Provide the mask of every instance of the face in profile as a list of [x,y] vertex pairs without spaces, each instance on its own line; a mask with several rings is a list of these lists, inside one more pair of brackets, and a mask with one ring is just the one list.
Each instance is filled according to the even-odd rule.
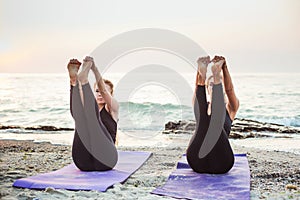
[[[106,103],[99,90],[97,84],[95,84],[95,95],[98,106],[100,104],[104,104]],[[112,90],[110,86],[107,84],[105,84],[106,90],[112,94]]]

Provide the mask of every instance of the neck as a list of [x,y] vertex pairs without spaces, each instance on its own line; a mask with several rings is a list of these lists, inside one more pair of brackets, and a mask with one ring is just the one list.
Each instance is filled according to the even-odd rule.
[[101,109],[106,105],[104,104],[98,104],[98,105],[99,110],[103,110]]

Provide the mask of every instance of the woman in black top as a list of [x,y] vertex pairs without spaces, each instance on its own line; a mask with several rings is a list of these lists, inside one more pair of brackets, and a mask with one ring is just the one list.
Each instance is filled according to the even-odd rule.
[[[196,119],[196,130],[192,138],[191,138],[189,146],[187,150],[187,159],[189,164],[194,171],[201,173],[208,173],[219,174],[228,172],[232,167],[234,163],[234,157],[228,138],[230,131],[232,122],[236,114],[239,107],[239,101],[236,97],[230,75],[224,58],[216,55],[212,61],[209,56],[206,57],[202,57],[198,59],[198,67],[196,79],[196,86],[194,96],[194,111]],[[206,79],[207,67],[210,62],[213,62],[212,71],[213,75],[208,80],[206,85]],[[211,102],[208,103],[206,97],[206,89],[211,97]],[[223,73],[223,81],[226,95],[224,100],[224,93],[222,83],[221,70]],[[214,79],[212,83],[210,83],[210,79]]]
[[[81,63],[75,59],[70,60],[68,67],[71,87],[70,94],[70,108],[72,116],[75,121],[75,132],[72,149],[72,155],[74,163],[80,170],[87,171],[103,171],[112,169],[115,165],[118,158],[117,151],[115,146],[119,106],[117,101],[113,97],[113,85],[109,80],[104,80],[95,65],[92,57],[86,57],[83,61],[81,72],[77,75]],[[96,78],[95,91],[96,94],[94,95],[88,82],[88,74],[91,69],[94,73]]]

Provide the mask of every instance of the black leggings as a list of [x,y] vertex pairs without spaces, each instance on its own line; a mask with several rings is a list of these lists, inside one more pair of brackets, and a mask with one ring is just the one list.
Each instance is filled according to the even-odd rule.
[[226,133],[223,128],[225,119],[226,111],[223,93],[222,84],[218,84],[213,86],[212,107],[212,111],[210,117],[207,113],[208,106],[206,97],[205,86],[197,86],[196,92],[196,96],[194,104],[194,111],[196,119],[196,130],[190,142],[189,146],[187,150],[187,160],[189,164],[193,170],[199,173],[205,173],[220,174],[228,172],[232,167],[234,163],[234,156]]
[[113,141],[109,133],[101,120],[99,120],[99,112],[97,104],[94,96],[89,84],[82,85],[82,89],[84,101],[84,107],[82,104],[78,84],[75,86],[71,86],[70,95],[70,108],[71,114],[75,121],[75,132],[72,149],[72,157],[75,164],[80,170],[85,171],[103,171],[112,169],[115,165],[117,161],[117,151]]

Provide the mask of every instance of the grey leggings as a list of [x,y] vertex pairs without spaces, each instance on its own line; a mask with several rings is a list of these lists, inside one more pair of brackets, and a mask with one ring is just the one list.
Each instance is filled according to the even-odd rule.
[[223,93],[222,84],[218,84],[213,86],[212,103],[212,111],[210,117],[207,113],[207,109],[208,107],[205,90],[205,86],[197,86],[196,92],[196,96],[194,106],[194,111],[196,119],[196,129],[194,134],[191,140],[187,150],[187,159],[189,164],[194,171],[201,173],[208,173],[219,174],[228,172],[232,167],[234,163],[234,156],[229,142],[228,137],[223,127],[225,122],[226,110],[225,106]]
[[97,104],[96,104],[94,95],[89,84],[82,85],[82,89],[84,101],[84,107],[82,104],[78,84],[75,86],[71,86],[70,97],[70,110],[73,117],[75,121],[75,132],[72,149],[72,157],[75,164],[80,170],[87,171],[103,171],[112,169],[116,164],[118,157],[117,151],[113,141],[103,122],[99,118],[99,113]]

